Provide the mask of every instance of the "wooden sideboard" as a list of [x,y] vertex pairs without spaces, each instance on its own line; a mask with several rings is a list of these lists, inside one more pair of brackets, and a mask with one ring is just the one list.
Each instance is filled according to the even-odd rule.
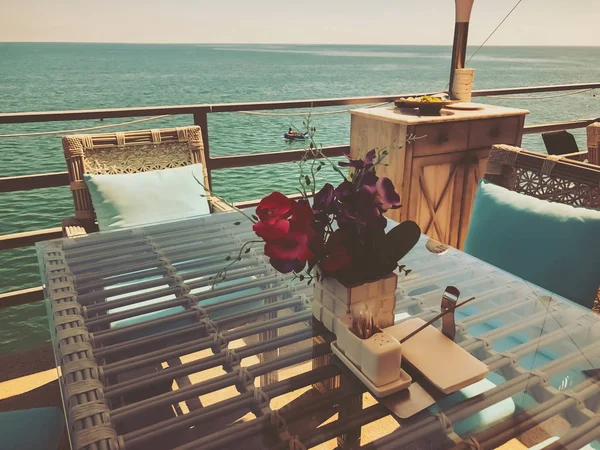
[[444,109],[441,116],[420,116],[417,110],[390,107],[384,108],[358,109],[351,111],[351,154],[352,158],[363,157],[370,149],[387,150],[389,155],[377,169],[378,175],[390,177],[401,197],[402,208],[388,212],[387,216],[398,221],[413,220],[419,224],[423,232],[440,241],[461,249],[466,237],[477,184],[485,172],[487,158],[491,145],[498,143],[520,146],[525,116],[530,111],[481,104],[479,110],[456,110]]

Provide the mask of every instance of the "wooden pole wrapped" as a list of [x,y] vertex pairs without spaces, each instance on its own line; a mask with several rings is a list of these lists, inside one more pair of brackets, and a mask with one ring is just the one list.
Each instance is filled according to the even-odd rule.
[[587,126],[587,138],[588,156],[588,160],[590,164],[600,165],[600,122],[596,122]]

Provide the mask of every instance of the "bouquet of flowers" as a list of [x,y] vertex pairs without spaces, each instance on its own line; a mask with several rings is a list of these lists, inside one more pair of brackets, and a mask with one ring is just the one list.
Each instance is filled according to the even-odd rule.
[[[397,263],[416,243],[420,235],[420,229],[416,223],[407,221],[386,232],[387,221],[383,214],[388,210],[400,208],[400,198],[389,178],[377,176],[376,169],[388,152],[372,150],[362,159],[348,159],[334,167],[343,180],[336,188],[328,182],[319,190],[315,191],[315,173],[323,166],[323,162],[317,162],[313,154],[310,175],[301,173],[301,198],[297,200],[275,191],[263,198],[257,208],[252,230],[265,242],[264,252],[273,267],[283,273],[293,272],[302,280],[313,281],[313,268],[318,267],[321,275],[334,277],[348,287],[354,286],[384,278],[397,269],[406,270]],[[339,167],[350,168],[350,174],[345,174]],[[306,188],[312,190],[313,198],[311,203]]]

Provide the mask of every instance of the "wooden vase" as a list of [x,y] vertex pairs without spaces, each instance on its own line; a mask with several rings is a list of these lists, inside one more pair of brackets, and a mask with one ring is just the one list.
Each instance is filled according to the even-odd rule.
[[356,316],[361,311],[369,311],[379,329],[394,325],[394,311],[396,302],[395,293],[399,279],[395,273],[391,274],[379,280],[356,286],[348,287],[332,277],[324,277],[320,274],[314,285],[314,298],[313,311],[318,310],[319,317],[315,316],[322,321],[325,327],[334,333],[334,319],[348,315]]

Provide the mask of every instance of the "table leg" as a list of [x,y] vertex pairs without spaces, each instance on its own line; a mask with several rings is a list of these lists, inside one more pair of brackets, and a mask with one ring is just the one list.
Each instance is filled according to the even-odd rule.
[[[260,386],[264,386],[275,383],[279,380],[278,373],[276,372],[273,372],[260,376]],[[280,331],[276,328],[260,333],[259,337],[259,341],[263,341],[276,338]],[[276,359],[279,355],[279,349],[271,351],[263,352],[260,358],[264,361],[270,361]],[[263,316],[263,321],[274,319],[278,317],[278,311],[273,311],[275,312],[268,313]],[[276,303],[278,299],[277,297],[269,297],[264,300],[265,305]]]
[[[313,333],[313,345],[315,346],[326,342],[329,343],[336,339],[334,334],[330,332],[324,327],[322,323],[317,320],[313,317],[312,321]],[[336,376],[318,382],[313,384],[313,388],[322,393],[338,388],[340,385],[340,376]],[[324,366],[330,365],[332,362],[333,355],[330,353],[312,359],[312,366],[313,370]]]
[[[360,393],[346,398],[338,404],[338,422],[343,423],[350,417],[359,413],[363,408],[363,394]],[[338,448],[355,448],[360,446],[361,431],[361,427],[349,431],[337,437]],[[350,379],[354,376],[343,371],[339,377],[340,381],[340,388],[344,389],[348,387],[351,388],[349,385],[354,382]]]

